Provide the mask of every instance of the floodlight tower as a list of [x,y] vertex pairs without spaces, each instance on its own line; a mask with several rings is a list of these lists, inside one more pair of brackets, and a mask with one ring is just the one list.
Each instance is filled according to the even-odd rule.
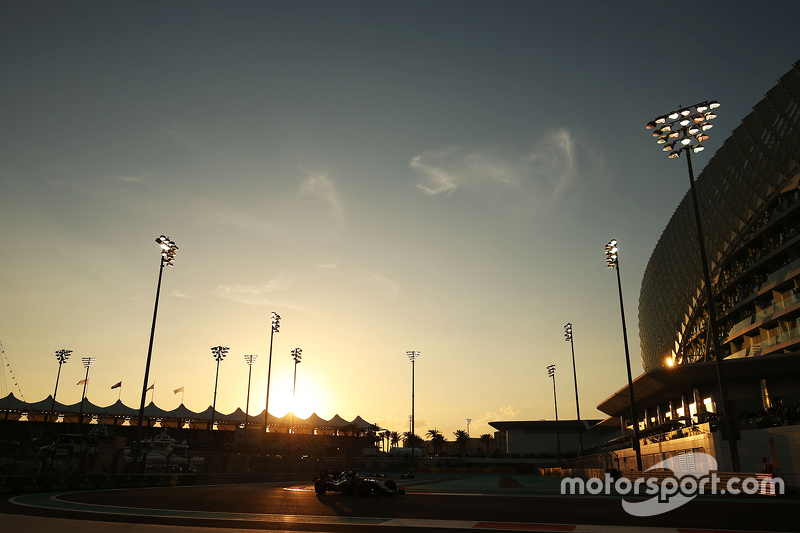
[[296,387],[297,366],[302,360],[302,348],[296,348],[291,351],[291,354],[294,361],[293,395],[292,408],[292,433],[294,433],[295,415],[295,409]]
[[248,421],[249,401],[252,366],[259,355],[243,355],[247,363],[249,368],[248,373],[248,381],[247,394],[245,414],[244,435],[244,445],[246,448],[247,442],[247,438],[248,430],[247,425]]
[[575,388],[576,405],[578,428],[578,437],[579,441],[578,456],[582,455],[582,424],[580,414],[580,410],[578,392],[575,358],[572,325],[571,323],[567,323],[564,328],[565,330],[565,340],[570,343],[571,347],[573,367],[574,386]]
[[82,434],[83,410],[83,405],[85,398],[86,394],[86,390],[88,383],[88,378],[89,370],[96,360],[96,358],[84,357],[82,361],[86,371],[85,377],[83,381],[83,389],[78,421],[79,430]]
[[52,421],[54,414],[54,408],[60,376],[61,368],[62,364],[66,363],[72,352],[72,350],[62,349],[55,352],[55,354],[59,364],[59,368],[52,402],[51,403],[51,407],[49,421]]
[[[420,356],[420,351],[407,351],[407,355],[412,363],[412,405],[411,424],[411,428],[412,440],[415,433],[415,404],[414,406],[415,400],[414,392],[415,384],[415,362]],[[413,447],[412,449],[412,458],[413,456]]]
[[268,376],[266,390],[266,402],[264,416],[264,431],[262,434],[262,438],[263,438],[268,429],[268,416],[269,398],[271,374],[271,366],[274,334],[279,332],[281,316],[275,312],[271,312],[271,327],[270,342],[268,366]]
[[209,426],[209,430],[213,430],[214,423],[215,419],[215,407],[216,401],[218,380],[219,366],[220,362],[225,358],[230,348],[221,346],[211,347],[212,354],[215,359],[217,363],[216,368],[216,372],[214,393],[212,409],[212,413],[211,422]]
[[138,458],[138,452],[142,438],[142,428],[146,397],[148,386],[149,375],[156,323],[162,277],[165,266],[173,267],[174,263],[175,255],[178,250],[177,244],[164,235],[162,235],[155,240],[161,249],[159,272],[153,317],[144,377],[138,420],[136,436],[136,450],[134,453],[134,457]]
[[560,443],[560,433],[558,420],[557,403],[556,385],[555,378],[555,374],[556,366],[551,364],[547,368],[548,372],[548,376],[552,378],[553,382],[554,393],[555,411],[556,430],[557,438],[557,457],[559,461],[561,456]]
[[663,151],[668,152],[668,157],[672,159],[679,158],[682,152],[686,153],[690,186],[692,196],[698,242],[708,310],[708,321],[719,385],[721,401],[721,415],[723,419],[723,438],[728,441],[733,472],[741,471],[737,439],[739,435],[738,424],[730,405],[723,362],[724,356],[720,346],[714,295],[710,277],[691,158],[691,154],[700,152],[705,149],[701,143],[709,138],[706,132],[713,127],[709,121],[717,117],[714,110],[721,105],[716,101],[705,101],[658,117],[646,125],[646,129],[653,129],[658,144],[664,144]]
[[607,268],[611,268],[616,270],[618,285],[619,299],[621,312],[622,326],[625,352],[629,393],[633,431],[633,448],[636,454],[637,466],[637,470],[642,471],[642,463],[638,429],[639,422],[638,417],[636,412],[628,344],[620,275],[619,270],[618,249],[616,240],[612,239],[605,247]]

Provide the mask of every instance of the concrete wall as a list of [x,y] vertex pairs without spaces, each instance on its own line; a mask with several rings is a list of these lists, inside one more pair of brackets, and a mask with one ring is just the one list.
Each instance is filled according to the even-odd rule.
[[[742,439],[737,443],[742,472],[758,473],[762,470],[762,458],[766,457],[768,461],[772,462],[769,440],[772,439],[782,475],[787,485],[793,487],[800,487],[800,425],[744,430],[741,433]],[[643,467],[645,470],[677,452],[684,451],[702,451],[715,457],[718,463],[718,472],[732,472],[728,443],[722,440],[720,432],[714,432],[642,446]],[[615,454],[619,459],[619,470],[635,470],[635,456],[632,449],[617,450]]]
[[[512,429],[507,431],[507,453],[514,454],[547,454],[556,455],[560,439],[561,454],[576,455],[579,447],[579,439],[576,431],[571,433],[564,433],[557,436],[555,432],[551,433],[529,433],[522,429]],[[584,449],[604,443],[609,439],[609,435],[600,436],[586,432],[581,437]]]
[[[769,439],[773,440],[781,473],[788,486],[796,487],[800,486],[800,425],[793,425],[762,429],[742,431],[742,439],[739,443],[739,453],[743,471],[753,468],[760,472],[762,465],[761,458],[766,457],[768,461],[772,460],[769,443]],[[727,442],[725,448],[727,454]]]

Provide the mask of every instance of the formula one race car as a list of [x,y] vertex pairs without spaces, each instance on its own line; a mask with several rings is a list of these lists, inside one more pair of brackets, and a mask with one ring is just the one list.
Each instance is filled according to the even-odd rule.
[[324,494],[328,491],[339,492],[346,495],[368,496],[373,493],[391,495],[406,493],[403,489],[398,490],[394,481],[392,480],[381,481],[373,477],[362,477],[353,471],[340,472],[336,471],[322,471],[320,477],[315,480],[314,490],[319,494]]

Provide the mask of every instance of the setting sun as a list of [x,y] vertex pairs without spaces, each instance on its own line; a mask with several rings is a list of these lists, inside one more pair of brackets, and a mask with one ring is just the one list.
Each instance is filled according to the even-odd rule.
[[[314,413],[324,418],[329,418],[337,413],[330,413],[325,392],[312,377],[306,377],[302,382],[298,382],[296,392],[294,404],[294,412],[297,417],[306,418]],[[278,385],[274,384],[270,393],[270,402],[269,407],[270,415],[280,417],[292,411],[292,383]]]

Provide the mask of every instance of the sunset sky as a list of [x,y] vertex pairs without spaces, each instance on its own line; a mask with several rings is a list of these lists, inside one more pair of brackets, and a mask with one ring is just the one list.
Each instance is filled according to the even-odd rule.
[[571,354],[562,327],[573,324],[582,417],[604,418],[595,406],[625,383],[625,361],[615,274],[606,268],[603,247],[613,237],[620,242],[620,263],[634,375],[642,372],[638,338],[638,300],[641,278],[652,249],[689,185],[684,160],[668,160],[644,125],[679,106],[715,99],[721,103],[706,150],[692,160],[701,169],[752,107],[800,57],[797,2],[713,2],[696,5],[684,22],[678,9],[642,2],[444,1],[301,1],[0,2],[0,190],[2,390],[36,403],[53,393],[58,367],[54,352],[65,347],[75,352],[62,370],[57,400],[73,404],[81,399],[82,357],[95,357],[87,390],[90,401],[103,407],[117,401],[119,380],[124,404],[139,407],[160,259],[155,238],[164,233],[179,245],[175,267],[164,272],[150,377],[157,406],[177,408],[184,386],[186,407],[200,412],[212,404],[215,367],[211,346],[231,347],[219,371],[218,410],[225,414],[245,405],[248,369],[243,356],[257,353],[251,388],[250,414],[264,410],[271,311],[283,316],[274,344],[270,413],[280,416],[291,410],[293,347],[304,351],[297,373],[297,415],[361,417],[393,431],[406,431],[411,410],[411,365],[405,351],[416,350],[416,431],[438,428],[448,439],[471,418],[471,436],[491,432],[488,421],[553,419],[553,392],[546,366],[556,364],[559,418],[575,418]]

